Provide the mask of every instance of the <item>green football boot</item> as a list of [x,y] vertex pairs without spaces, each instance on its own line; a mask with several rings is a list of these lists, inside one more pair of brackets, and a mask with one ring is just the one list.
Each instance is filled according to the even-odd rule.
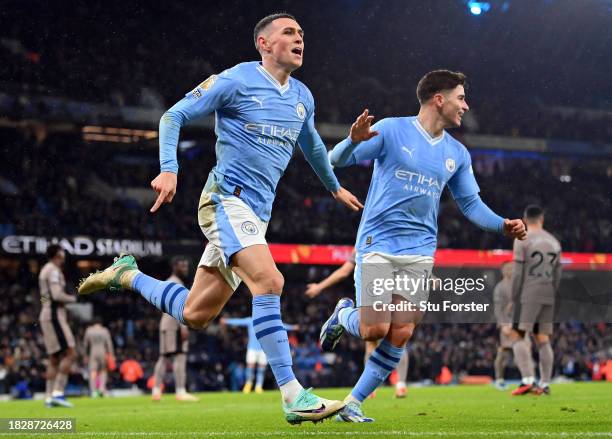
[[302,389],[294,401],[291,404],[283,403],[283,408],[287,422],[291,424],[299,424],[303,422],[308,421],[315,423],[331,417],[340,411],[345,405],[343,401],[329,400],[321,398],[311,392],[312,389]]
[[85,295],[93,293],[97,291],[105,290],[111,292],[116,292],[122,290],[130,290],[133,279],[139,272],[134,256],[127,254],[122,254],[114,260],[113,264],[105,270],[96,272],[81,280],[78,287],[78,295]]

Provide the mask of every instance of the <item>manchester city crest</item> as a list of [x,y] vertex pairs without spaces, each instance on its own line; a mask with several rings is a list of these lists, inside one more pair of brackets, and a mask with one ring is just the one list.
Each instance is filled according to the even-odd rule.
[[258,233],[258,229],[256,225],[252,222],[250,221],[246,221],[242,223],[241,228],[242,232],[249,235],[254,235]]
[[451,158],[447,158],[445,163],[446,167],[446,169],[450,172],[454,172],[455,170],[456,165],[455,164],[455,160]]
[[298,102],[298,104],[296,106],[296,112],[299,118],[303,120],[304,119],[306,114],[306,110],[304,104],[300,102]]

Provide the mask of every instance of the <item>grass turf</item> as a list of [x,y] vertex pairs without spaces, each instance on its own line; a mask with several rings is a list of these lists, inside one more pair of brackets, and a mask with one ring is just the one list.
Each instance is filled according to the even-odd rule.
[[[148,438],[247,437],[257,438],[272,437],[409,437],[415,436],[464,438],[515,437],[612,437],[612,383],[577,383],[553,385],[551,396],[533,396],[511,397],[508,391],[502,393],[491,386],[467,386],[410,388],[405,399],[395,400],[391,388],[379,389],[376,398],[365,402],[364,409],[366,414],[375,418],[377,422],[370,424],[344,424],[330,420],[317,424],[305,423],[299,426],[291,426],[285,422],[280,406],[279,392],[269,391],[261,395],[234,393],[204,393],[198,403],[180,403],[174,400],[173,395],[165,395],[160,402],[152,402],[149,397],[93,399],[73,398],[75,409],[46,409],[41,401],[19,401],[0,403],[0,418],[21,417],[74,417],[77,421],[77,434],[51,434],[46,437],[101,437],[105,438],[144,437]],[[323,397],[342,399],[348,389],[323,389],[318,392]],[[24,435],[0,433],[4,437],[33,437]]]

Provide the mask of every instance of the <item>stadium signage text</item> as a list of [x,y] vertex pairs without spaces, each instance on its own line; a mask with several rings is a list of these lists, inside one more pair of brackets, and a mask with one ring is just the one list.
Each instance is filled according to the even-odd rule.
[[2,250],[7,253],[14,254],[44,254],[48,246],[52,244],[59,244],[68,254],[76,256],[109,256],[116,255],[120,253],[130,253],[140,257],[149,256],[163,256],[162,242],[158,241],[147,241],[123,239],[123,240],[104,238],[96,239],[80,236],[68,238],[47,237],[20,235],[10,235],[2,238]]

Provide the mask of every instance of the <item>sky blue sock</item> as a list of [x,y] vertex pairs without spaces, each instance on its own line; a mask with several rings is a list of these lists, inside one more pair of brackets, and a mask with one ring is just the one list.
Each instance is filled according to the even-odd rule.
[[135,277],[132,283],[132,289],[138,292],[148,301],[163,312],[171,315],[182,324],[186,324],[183,315],[184,306],[189,290],[183,286],[174,282],[157,280],[143,273],[138,273]]
[[253,298],[252,305],[252,310],[253,326],[256,336],[266,355],[278,385],[280,386],[287,383],[295,378],[292,368],[292,360],[287,333],[282,323],[280,312],[280,296],[273,294],[265,294]]
[[252,383],[254,378],[254,372],[255,366],[251,367],[247,366],[246,370],[245,377],[246,382],[248,382]]
[[348,307],[341,310],[338,315],[339,320],[340,324],[344,327],[347,332],[353,336],[361,338],[360,330],[359,309],[355,308]]
[[258,387],[262,387],[263,385],[265,374],[266,366],[258,366],[257,370],[256,381],[256,386]]
[[357,383],[351,392],[352,396],[362,402],[380,385],[385,381],[391,372],[395,369],[399,362],[404,351],[404,347],[395,347],[389,341],[385,339],[380,344],[373,352],[367,361],[363,372]]

